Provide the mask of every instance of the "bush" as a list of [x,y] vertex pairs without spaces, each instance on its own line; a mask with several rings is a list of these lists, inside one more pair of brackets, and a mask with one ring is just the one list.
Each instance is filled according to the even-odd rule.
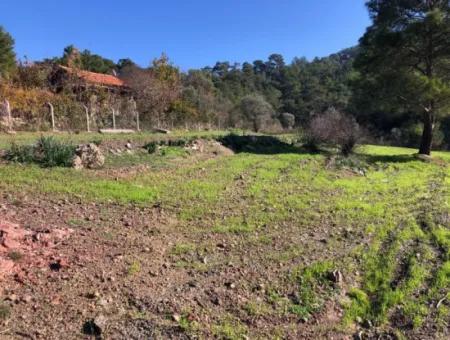
[[150,154],[152,154],[156,152],[158,147],[157,143],[155,142],[150,142],[143,146],[143,148]]
[[5,158],[10,161],[24,163],[37,163],[44,167],[53,167],[57,166],[68,167],[72,166],[72,162],[75,155],[76,147],[70,143],[61,142],[50,136],[51,137],[42,137],[33,145],[28,145],[20,146],[13,143],[11,147],[6,153]]
[[295,117],[293,114],[289,113],[281,113],[278,118],[281,124],[284,129],[291,129],[294,127],[295,123]]
[[307,140],[307,144],[311,147],[316,147],[320,144],[332,144],[337,145],[344,156],[347,156],[352,153],[357,142],[361,139],[362,135],[361,129],[356,121],[353,117],[344,114],[331,107],[325,113],[314,116],[310,124]]

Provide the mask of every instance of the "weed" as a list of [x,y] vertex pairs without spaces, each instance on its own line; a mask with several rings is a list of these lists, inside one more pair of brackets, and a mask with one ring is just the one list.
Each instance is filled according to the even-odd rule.
[[10,306],[2,302],[0,302],[0,320],[5,320],[9,318],[11,314],[11,310]]
[[260,301],[250,301],[244,306],[244,310],[248,313],[249,316],[256,316],[254,317],[262,316],[270,314],[271,310],[269,306],[268,306],[264,303]]
[[51,136],[47,137],[42,137],[33,145],[26,145],[20,146],[14,143],[10,147],[5,156],[6,159],[13,162],[26,163],[35,163],[39,164],[43,167],[56,167],[54,166],[71,167],[76,148],[71,143],[61,142]]
[[195,250],[195,245],[191,244],[177,244],[172,248],[171,253],[173,255],[181,255],[189,253]]
[[141,263],[137,261],[133,261],[129,267],[127,272],[129,276],[132,276],[138,274],[141,270]]
[[228,315],[222,319],[219,323],[213,326],[213,333],[218,339],[235,340],[242,339],[246,338],[247,330],[245,326],[237,319],[232,317],[231,315]]
[[146,144],[143,147],[149,154],[153,154],[154,153],[158,150],[158,146],[156,142],[150,142]]
[[296,276],[299,286],[298,296],[297,299],[291,307],[291,312],[302,318],[308,318],[322,307],[324,301],[328,297],[334,286],[332,279],[333,269],[333,264],[330,262],[318,262],[308,267],[301,269]]
[[17,251],[10,251],[8,254],[8,256],[11,260],[15,262],[19,262],[23,257],[23,254],[21,252]]

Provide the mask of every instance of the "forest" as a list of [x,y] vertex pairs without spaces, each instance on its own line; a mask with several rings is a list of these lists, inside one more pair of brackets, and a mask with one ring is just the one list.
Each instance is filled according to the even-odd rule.
[[[60,129],[73,131],[85,130],[84,108],[88,107],[95,127],[111,126],[111,107],[120,107],[122,125],[129,126],[134,124],[135,112],[139,112],[142,128],[149,129],[156,127],[173,128],[242,128],[256,131],[277,132],[294,129],[306,131],[313,118],[331,109],[353,117],[364,130],[364,138],[373,141],[420,148],[421,153],[429,154],[432,148],[450,148],[449,87],[450,44],[449,5],[447,1],[418,1],[416,5],[390,5],[383,2],[369,1],[368,6],[373,22],[357,45],[328,56],[310,60],[300,57],[288,62],[279,54],[271,54],[267,59],[240,63],[221,61],[201,69],[182,71],[163,54],[145,66],[138,65],[128,58],[113,61],[88,50],[80,50],[72,45],[65,48],[61,55],[38,61],[16,60],[13,38],[3,27],[0,32],[0,98],[9,100],[17,130],[49,130],[50,119],[46,103],[52,102]],[[128,91],[112,91],[96,88],[73,89],[77,79],[69,79],[64,86],[57,86],[51,77],[59,65],[86,71],[117,76],[125,82]],[[131,98],[136,102],[133,106],[122,104]]]

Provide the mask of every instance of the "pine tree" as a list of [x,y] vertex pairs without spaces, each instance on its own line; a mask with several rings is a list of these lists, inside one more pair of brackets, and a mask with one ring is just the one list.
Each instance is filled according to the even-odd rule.
[[10,34],[4,30],[4,28],[0,26],[0,79],[8,77],[11,73],[16,67],[16,62],[15,58],[16,56],[14,52],[14,41]]
[[423,124],[423,131],[419,153],[429,155],[431,152],[434,128],[438,119],[448,112],[450,102],[450,5],[448,0],[369,0],[367,4],[373,23],[368,29],[361,41],[361,53],[355,64],[362,76],[380,88],[381,95],[377,98],[372,94],[374,100],[379,99],[385,107],[388,103],[406,107],[420,116]]

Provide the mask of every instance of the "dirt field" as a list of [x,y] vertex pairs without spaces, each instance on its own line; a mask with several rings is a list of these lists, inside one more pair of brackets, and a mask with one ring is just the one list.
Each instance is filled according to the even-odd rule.
[[[167,146],[150,155],[141,148],[145,141],[159,137],[143,135],[131,140],[131,150],[125,147],[129,137],[103,138],[101,145],[107,156],[105,169],[76,171],[68,168],[43,169],[37,166],[6,163],[0,164],[0,265],[0,339],[211,339],[380,339],[448,339],[450,316],[450,219],[449,215],[450,153],[437,152],[432,162],[416,160],[409,149],[369,146],[359,148],[357,155],[344,159],[331,153],[309,154],[296,145],[280,144],[275,148],[255,147],[243,152],[220,152],[208,148],[203,151]],[[1,136],[0,145],[6,149],[11,137]],[[25,144],[32,137],[17,135],[17,140]]]

